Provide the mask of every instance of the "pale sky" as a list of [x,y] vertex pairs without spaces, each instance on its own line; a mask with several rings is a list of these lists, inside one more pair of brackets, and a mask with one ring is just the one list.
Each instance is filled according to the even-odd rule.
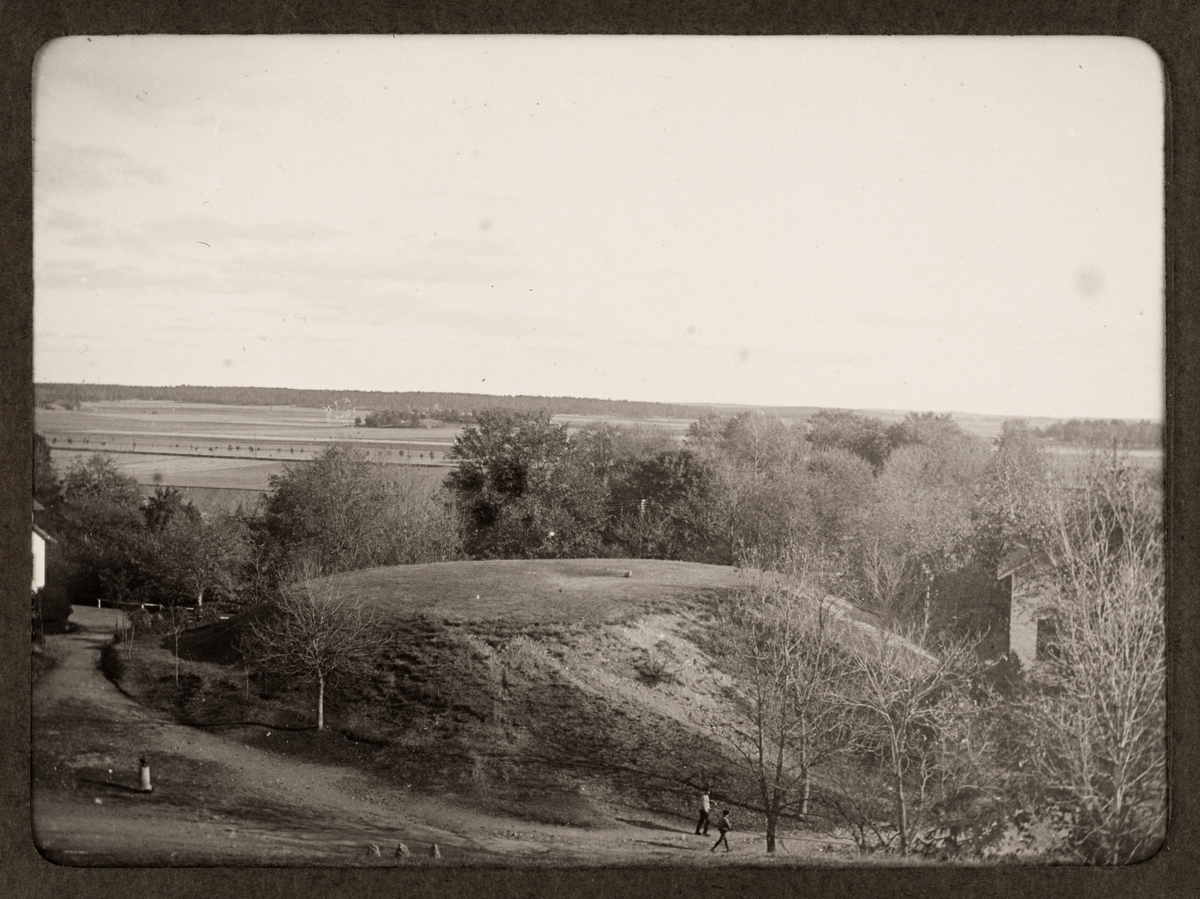
[[39,381],[445,391],[1074,417],[1161,418],[1163,398],[1163,89],[1159,58],[1144,44],[1122,38],[299,37],[65,37],[44,48],[35,71],[35,377]]

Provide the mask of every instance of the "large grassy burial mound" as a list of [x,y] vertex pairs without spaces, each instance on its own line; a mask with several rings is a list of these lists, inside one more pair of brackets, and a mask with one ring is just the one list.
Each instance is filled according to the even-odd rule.
[[360,571],[333,578],[331,589],[382,614],[389,636],[378,664],[330,684],[326,694],[326,731],[315,731],[315,687],[275,678],[244,666],[235,650],[239,618],[184,634],[179,644],[184,667],[176,687],[172,638],[122,674],[123,688],[193,724],[224,730],[251,745],[364,770],[398,787],[443,798],[453,805],[545,823],[586,827],[610,825],[617,818],[690,816],[695,787],[721,769],[721,748],[712,740],[710,724],[724,714],[721,693],[728,680],[720,668],[715,606],[745,583],[733,568],[650,560],[597,559],[441,563]]
[[514,625],[555,622],[598,623],[659,609],[673,609],[696,598],[715,597],[742,584],[739,574],[730,567],[652,560],[608,559],[513,560],[441,563],[362,570],[333,578],[338,591],[398,617],[419,614],[448,621],[504,621]]

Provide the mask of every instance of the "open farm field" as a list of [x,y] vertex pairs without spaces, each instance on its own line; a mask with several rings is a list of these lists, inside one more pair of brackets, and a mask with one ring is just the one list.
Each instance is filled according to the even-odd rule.
[[[1095,454],[1102,456],[1112,451],[1082,447],[1052,445],[1048,448],[1051,455],[1058,465],[1067,469],[1084,467]],[[1162,470],[1163,462],[1163,452],[1159,449],[1124,449],[1119,451],[1122,458],[1126,458],[1135,466],[1149,470]]]
[[[168,455],[149,452],[112,452],[102,447],[98,451],[109,455],[124,474],[134,477],[145,495],[150,495],[159,486],[177,488],[203,512],[232,511],[239,506],[250,507],[270,489],[270,476],[282,474],[289,465],[300,464],[312,457],[312,453],[290,455],[287,459],[240,458],[228,456]],[[51,450],[51,457],[57,471],[65,471],[73,464],[91,455],[93,451],[86,447],[82,450]],[[440,483],[448,470],[448,465],[427,462],[423,466],[418,463],[412,465],[431,481]]]
[[51,444],[52,449],[80,449],[115,452],[154,452],[206,456],[221,455],[289,461],[298,454],[308,458],[332,443],[352,443],[363,447],[383,461],[407,461],[410,456],[428,459],[431,452],[440,460],[453,443],[459,429],[455,427],[430,429],[366,429],[353,427],[354,413],[331,416],[320,410],[285,407],[245,407],[130,400],[88,404],[77,410],[39,408],[35,412],[35,427]]
[[324,410],[289,407],[247,407],[143,401],[89,403],[79,410],[37,408],[34,428],[47,439],[55,466],[60,471],[92,453],[108,454],[122,471],[136,478],[147,493],[159,485],[181,488],[203,509],[250,504],[269,487],[269,477],[283,472],[286,466],[314,458],[331,444],[349,444],[362,448],[374,462],[423,466],[431,478],[441,480],[450,466],[444,459],[460,429],[456,426],[432,429],[366,429],[353,427],[354,412],[331,417]]

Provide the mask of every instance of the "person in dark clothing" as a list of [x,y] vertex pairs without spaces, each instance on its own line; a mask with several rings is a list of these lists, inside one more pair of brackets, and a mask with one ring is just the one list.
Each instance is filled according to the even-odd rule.
[[717,827],[720,835],[718,840],[710,850],[713,851],[720,845],[724,843],[727,853],[730,849],[727,839],[727,834],[731,827],[728,810],[723,810],[720,820],[718,822]]
[[696,827],[695,835],[708,835],[709,829],[710,797],[709,799],[710,788],[706,785],[701,792],[699,799],[699,818]]

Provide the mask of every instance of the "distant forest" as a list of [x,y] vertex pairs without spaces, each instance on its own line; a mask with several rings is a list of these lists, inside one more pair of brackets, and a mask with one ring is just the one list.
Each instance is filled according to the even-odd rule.
[[143,386],[45,383],[33,385],[37,406],[58,405],[72,407],[79,403],[140,400],[249,406],[291,406],[303,408],[332,408],[362,410],[385,414],[378,418],[411,420],[415,417],[457,422],[473,420],[473,411],[501,408],[525,412],[544,410],[556,415],[604,415],[632,419],[662,418],[695,419],[712,410],[709,406],[570,397],[508,396],[456,393],[313,390],[287,388],[179,386]]
[[[427,420],[473,425],[477,412],[489,409],[505,409],[520,412],[546,411],[553,415],[606,416],[635,420],[662,418],[693,420],[714,414],[731,414],[754,407],[785,420],[803,422],[819,411],[819,407],[760,407],[662,403],[574,397],[513,396],[455,393],[314,390],[252,387],[213,387],[186,385],[162,387],[90,384],[35,383],[35,403],[39,406],[57,405],[76,409],[80,403],[143,400],[249,406],[283,406],[368,412],[355,423],[365,427],[419,427]],[[1061,445],[1100,449],[1157,449],[1162,447],[1162,426],[1159,422],[1112,419],[1069,419],[1031,428],[1034,435]],[[878,415],[881,420],[902,418],[902,412]]]

